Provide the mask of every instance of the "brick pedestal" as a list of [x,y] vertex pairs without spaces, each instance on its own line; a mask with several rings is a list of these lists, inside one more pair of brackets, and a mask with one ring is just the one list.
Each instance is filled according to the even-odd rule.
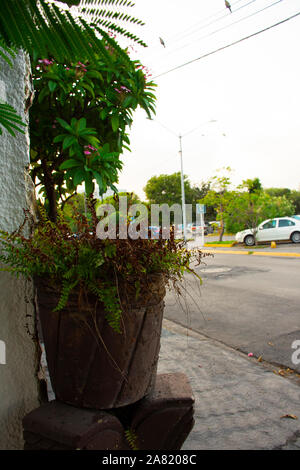
[[135,404],[119,409],[104,411],[77,408],[57,401],[53,401],[43,405],[26,415],[23,421],[25,450],[72,450],[76,449],[91,450],[127,450],[131,448],[124,431],[129,431],[134,440],[135,448],[142,450],[176,450],[180,449],[191,430],[194,423],[193,416],[194,412],[192,390],[184,373],[158,375],[152,393]]

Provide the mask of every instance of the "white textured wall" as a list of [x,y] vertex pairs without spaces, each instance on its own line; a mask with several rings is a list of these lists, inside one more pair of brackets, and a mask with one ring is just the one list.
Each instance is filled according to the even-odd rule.
[[[38,384],[37,375],[38,361],[35,344],[27,331],[27,323],[30,330],[34,331],[33,289],[30,282],[23,280],[17,280],[7,273],[0,272],[0,341],[5,344],[6,365],[0,359],[0,449],[23,449],[21,421],[24,415],[39,405],[38,396]],[[29,192],[32,189],[26,171],[29,161],[29,145],[28,132],[25,136],[19,132],[15,138],[4,131],[0,138],[0,229],[11,231],[16,229],[23,220],[23,208],[28,208]],[[15,60],[13,69],[9,67],[0,59],[0,97],[13,106],[26,122],[28,118],[27,113],[23,114],[27,100],[31,92],[31,86],[29,78],[30,64],[21,51]]]

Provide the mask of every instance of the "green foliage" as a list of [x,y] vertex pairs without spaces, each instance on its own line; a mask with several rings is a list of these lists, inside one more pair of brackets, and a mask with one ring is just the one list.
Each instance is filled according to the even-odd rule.
[[[107,10],[107,0],[98,0],[92,1],[88,0],[63,2],[71,6],[78,6],[77,15],[72,16],[69,10],[60,8],[62,3],[57,0],[57,5],[44,0],[2,0],[0,14],[0,57],[10,66],[14,65],[12,60],[15,56],[16,50],[21,48],[30,54],[31,58],[52,57],[59,61],[75,62],[79,59],[92,62],[96,62],[100,56],[107,65],[111,63],[111,49],[116,49],[126,62],[127,58],[126,52],[121,49],[111,36],[111,30],[146,47],[144,42],[136,36],[118,25],[120,21],[143,25],[142,21],[121,12]],[[23,133],[19,126],[24,125],[14,109],[8,104],[0,105],[0,124],[14,136],[14,129]],[[128,8],[135,5],[131,2],[110,0],[108,5]],[[50,92],[56,87],[55,82],[49,83]],[[99,37],[104,38],[109,47],[105,47]],[[88,22],[79,14],[81,13],[88,18]],[[99,9],[99,5],[105,5],[104,9]],[[9,117],[8,112],[12,113]]]
[[224,233],[225,227],[225,216],[226,208],[230,202],[232,197],[232,193],[229,189],[231,182],[229,176],[226,176],[226,171],[229,175],[231,171],[230,167],[222,169],[223,173],[225,169],[225,174],[219,176],[217,175],[211,178],[209,182],[209,187],[211,188],[204,197],[199,202],[215,209],[216,214],[216,218],[219,222],[220,220],[221,228],[219,237],[219,241],[221,241]]
[[[4,127],[11,135],[15,137],[15,130],[24,134],[24,133],[23,129],[19,126],[26,126],[26,125],[22,120],[20,116],[18,116],[14,108],[8,104],[6,103],[1,103],[0,101],[0,125]],[[2,130],[0,126],[0,128],[0,135],[1,135],[3,131]]]
[[[108,37],[107,30],[116,29],[118,33],[138,42],[144,44],[141,40],[119,28],[115,22],[121,20],[120,15],[115,16],[110,24],[101,19],[110,12],[106,8],[101,10],[94,8],[101,3],[106,6],[107,1],[93,2],[90,6],[94,6],[93,26],[88,24],[81,16],[72,16],[70,11],[62,8],[62,2],[50,3],[44,0],[2,0],[0,18],[0,39],[7,46],[12,46],[26,50],[33,58],[54,56],[57,61],[74,61],[80,58],[91,61],[95,59],[95,54],[99,54],[109,60],[108,51],[103,48],[95,33],[95,29],[102,37]],[[121,19],[130,21],[131,17],[125,16]],[[83,8],[78,10],[84,13]],[[115,3],[110,0],[110,4]]]
[[13,64],[12,60],[16,57],[16,53],[15,49],[8,46],[0,35],[0,56],[11,68],[13,65]]
[[294,206],[295,210],[295,214],[300,214],[300,191],[292,190],[289,196],[287,196],[287,200],[288,198],[292,203]]
[[295,214],[300,214],[300,191],[292,190],[288,188],[267,188],[266,187],[265,192],[271,196],[285,196],[294,206],[295,210]]
[[[29,237],[22,236],[22,228],[25,224],[15,233],[0,232],[0,261],[6,265],[3,269],[17,275],[21,274],[30,277],[41,277],[47,279],[48,283],[60,286],[60,298],[55,310],[60,310],[65,307],[71,294],[78,295],[78,301],[79,307],[89,293],[95,296],[95,302],[99,301],[104,305],[107,323],[117,332],[121,332],[121,319],[122,313],[126,306],[139,297],[139,292],[147,292],[149,285],[149,275],[162,275],[166,284],[172,283],[178,292],[177,282],[181,280],[185,271],[191,272],[198,277],[191,265],[195,262],[200,264],[203,254],[198,250],[187,250],[182,243],[175,241],[173,233],[169,240],[159,239],[155,240],[107,239],[103,240],[96,238],[96,229],[98,221],[94,207],[95,201],[89,200],[90,222],[84,215],[74,214],[78,225],[78,233],[72,233],[61,212],[55,224],[49,220],[42,206],[39,225]],[[26,211],[26,217],[25,221],[29,218]]]
[[85,183],[85,192],[88,197],[95,191],[93,179],[97,181],[100,193],[104,193],[107,189],[108,185],[112,186],[112,181],[117,181],[117,170],[121,168],[121,163],[118,157],[118,152],[109,152],[109,144],[105,144],[101,149],[99,138],[95,137],[97,133],[95,129],[86,127],[86,119],[82,118],[79,120],[72,118],[70,125],[61,119],[57,118],[57,122],[68,132],[57,136],[53,139],[53,143],[62,142],[62,151],[69,149],[69,159],[67,159],[59,166],[59,170],[66,170],[65,178],[73,183],[74,189],[83,182]]
[[[22,122],[21,117],[17,114],[15,109],[7,103],[0,102],[0,136],[3,132],[1,126],[3,126],[11,135],[15,137],[15,131],[19,132],[24,133],[20,126],[25,126],[26,124]],[[16,55],[14,48],[8,47],[5,43],[3,39],[0,34],[0,56],[10,67],[14,66],[12,61]]]
[[96,64],[78,62],[73,64],[56,63],[48,59],[39,60],[34,64],[33,75],[36,92],[36,99],[31,109],[30,135],[31,139],[31,175],[35,183],[40,186],[40,192],[49,202],[49,212],[51,219],[55,221],[57,201],[65,199],[66,195],[74,193],[78,185],[84,182],[87,194],[92,194],[95,180],[98,184],[100,194],[106,193],[107,187],[116,190],[114,184],[118,179],[118,172],[122,167],[120,156],[124,149],[129,149],[130,142],[127,132],[133,120],[133,111],[140,106],[149,115],[154,112],[155,97],[153,92],[155,84],[147,81],[139,63],[128,59],[124,60],[117,50],[104,40],[103,47],[109,47],[111,64],[107,65],[100,57]]
[[255,178],[253,179],[248,179],[243,181],[241,186],[242,188],[246,188],[250,194],[254,193],[263,189],[260,181],[259,178]]
[[284,196],[288,198],[291,194],[292,191],[288,188],[277,188],[273,187],[275,188],[266,188],[265,191],[267,194],[273,197]]
[[66,201],[62,206],[62,210],[63,212],[64,218],[70,227],[71,231],[75,233],[78,232],[77,221],[74,216],[75,213],[81,216],[86,215],[89,222],[91,219],[91,215],[88,210],[84,194],[79,192],[78,194],[74,194],[68,199]]
[[[271,219],[277,217],[293,215],[295,210],[293,204],[284,196],[271,196],[263,191],[259,191],[254,193],[234,192],[231,200],[226,209],[225,217],[227,230],[233,233],[235,233],[246,228],[253,229],[266,219]],[[253,235],[256,235],[255,230]]]
[[125,436],[132,450],[139,450],[138,443],[138,438],[135,432],[131,429],[127,429],[126,431],[125,429]]
[[[147,45],[135,35],[122,27],[119,23],[125,22],[127,27],[128,23],[135,25],[143,26],[144,22],[127,14],[127,9],[134,7],[135,5],[131,0],[110,0],[109,2],[106,0],[81,0],[78,10],[80,15],[81,14],[87,15],[89,23],[113,32],[116,34],[121,35],[136,42],[143,46]],[[125,8],[125,11],[119,11],[120,8]],[[113,7],[118,8],[118,11],[112,9]],[[110,10],[106,8],[108,2]],[[106,7],[101,9],[100,8],[101,5]]]
[[[149,179],[144,189],[147,198],[150,204],[167,204],[170,206],[177,204],[181,205],[182,201],[181,188],[181,176],[180,172],[168,175],[162,174],[158,176],[154,176]],[[196,214],[196,202],[205,195],[209,188],[209,184],[202,183],[202,186],[192,186],[186,175],[184,177],[185,203],[193,205],[193,220],[195,220]]]
[[137,195],[133,192],[129,193],[127,192],[119,192],[116,196],[116,194],[112,196],[107,197],[100,203],[97,205],[106,204],[110,204],[115,207],[116,211],[117,210],[119,206],[119,202],[118,202],[120,197],[126,197],[128,202],[128,206],[135,204],[141,203],[141,201]]

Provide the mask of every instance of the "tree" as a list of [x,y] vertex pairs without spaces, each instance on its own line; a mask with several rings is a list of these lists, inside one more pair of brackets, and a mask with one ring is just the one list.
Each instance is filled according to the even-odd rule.
[[264,190],[266,191],[266,193],[272,196],[284,196],[290,201],[291,201],[295,208],[295,214],[300,214],[300,191],[292,190],[288,188],[268,188]]
[[30,122],[31,156],[31,177],[46,199],[48,212],[52,221],[56,219],[58,202],[75,193],[78,185],[84,183],[87,197],[94,192],[94,180],[98,184],[100,194],[104,194],[109,187],[116,191],[114,184],[118,181],[118,172],[122,167],[120,156],[124,148],[129,149],[128,129],[133,120],[133,111],[140,106],[150,117],[154,110],[155,97],[152,92],[154,88],[153,82],[148,82],[139,62],[130,60],[119,52],[119,47],[114,47],[105,39],[102,46],[110,51],[110,62],[108,63],[100,56],[96,62],[59,63],[48,59],[37,60],[34,64],[33,75],[36,97],[31,109]]
[[[224,221],[227,208],[234,194],[229,190],[231,183],[229,176],[231,171],[230,167],[227,167],[220,170],[225,171],[225,175],[221,176],[215,176],[210,179],[209,184],[211,189],[207,193],[204,198],[199,201],[202,204],[213,207],[217,214],[216,218],[220,221],[220,228],[219,241],[222,241],[225,229],[225,225]],[[226,172],[228,174],[226,177]]]
[[254,237],[255,243],[257,245],[256,234],[257,236],[258,225],[266,219],[271,219],[277,217],[293,215],[294,211],[294,205],[284,196],[271,196],[263,191],[256,191],[252,193],[242,192],[236,192],[227,206],[224,216],[227,228],[234,233],[246,228],[250,229]]
[[106,197],[103,201],[98,203],[98,206],[104,204],[109,204],[115,207],[116,210],[120,209],[119,208],[119,202],[118,204],[119,197],[126,197],[127,199],[127,203],[128,207],[131,205],[142,203],[138,195],[137,195],[133,192],[130,193],[126,192],[120,192],[120,193],[110,196]]
[[[145,43],[136,36],[118,25],[118,22],[122,21],[142,25],[142,21],[121,12],[111,11],[106,8],[107,0],[68,0],[64,2],[56,1],[57,5],[46,0],[1,0],[0,21],[0,55],[10,67],[17,50],[22,49],[29,53],[30,57],[34,59],[41,58],[55,58],[58,62],[84,60],[91,62],[98,60],[99,56],[109,64],[110,58],[109,52],[104,46],[102,41],[98,39],[97,35],[109,42],[114,47],[118,47],[109,32],[114,31],[145,46]],[[23,132],[21,126],[25,125],[12,107],[7,103],[0,103],[0,134],[2,134],[2,126],[14,136],[16,131]],[[116,6],[131,7],[135,4],[125,0],[120,4],[118,0],[109,0],[110,7]],[[64,3],[77,8],[77,14],[72,15],[69,10],[62,8]],[[83,14],[87,17],[90,24],[83,18]],[[100,5],[104,4],[105,8],[99,9]],[[123,52],[119,48],[119,53]]]
[[[169,175],[164,174],[150,178],[147,183],[144,189],[147,198],[150,204],[168,204],[170,207],[174,204],[182,205],[181,182],[181,173],[177,172]],[[196,202],[207,193],[209,185],[203,182],[200,186],[192,186],[186,175],[184,176],[185,204],[192,204],[192,213],[193,219],[195,219],[196,213]]]
[[300,191],[292,190],[288,198],[293,204],[295,208],[295,214],[300,214]]
[[273,187],[271,188],[266,188],[265,191],[268,194],[273,197],[284,196],[288,198],[290,197],[291,191],[289,188],[277,188]]
[[263,189],[260,181],[259,178],[255,178],[253,179],[248,179],[243,181],[241,187],[242,187],[246,188],[249,194],[253,194],[253,193],[261,191]]
[[87,208],[85,197],[83,193],[79,193],[73,195],[63,206],[62,208],[65,219],[68,223],[70,227],[72,232],[77,232],[76,216],[81,215],[86,215],[89,220],[90,218],[90,214]]

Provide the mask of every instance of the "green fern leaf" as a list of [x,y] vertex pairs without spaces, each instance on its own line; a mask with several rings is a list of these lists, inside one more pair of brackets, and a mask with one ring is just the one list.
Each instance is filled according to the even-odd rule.
[[[24,130],[19,126],[26,126],[26,124],[22,122],[22,118],[18,115],[13,107],[6,103],[1,103],[0,101],[0,125],[4,127],[11,135],[15,137],[16,133],[15,135],[14,129],[15,130],[24,134]],[[0,129],[0,135],[2,134],[2,130],[0,126]]]

